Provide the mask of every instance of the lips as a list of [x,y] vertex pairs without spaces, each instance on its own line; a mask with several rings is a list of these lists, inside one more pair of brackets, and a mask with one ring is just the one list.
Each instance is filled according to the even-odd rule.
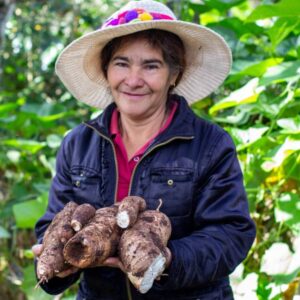
[[133,98],[141,98],[146,96],[150,93],[140,93],[124,92],[125,91],[121,92],[123,94],[128,97]]

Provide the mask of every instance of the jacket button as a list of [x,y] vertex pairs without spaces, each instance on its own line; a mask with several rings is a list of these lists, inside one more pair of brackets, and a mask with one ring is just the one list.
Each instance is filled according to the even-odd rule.
[[136,162],[137,162],[141,159],[139,158],[141,157],[137,156],[132,159]]
[[80,187],[80,181],[78,179],[75,183],[76,186],[79,187]]
[[169,179],[167,182],[168,185],[171,186],[175,183],[174,182],[172,179]]

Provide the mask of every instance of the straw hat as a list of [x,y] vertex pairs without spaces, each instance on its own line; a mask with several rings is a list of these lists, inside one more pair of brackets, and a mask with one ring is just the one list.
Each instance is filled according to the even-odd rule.
[[228,75],[231,65],[231,53],[229,47],[221,36],[215,32],[203,26],[177,20],[173,12],[164,4],[154,1],[144,0],[129,2],[106,21],[101,28],[85,35],[74,41],[62,51],[56,62],[56,73],[67,88],[76,99],[94,107],[102,109],[113,101],[109,86],[101,70],[100,54],[105,45],[113,38],[148,29],[159,29],[172,32],[179,36],[184,44],[186,52],[186,67],[181,80],[172,92],[185,97],[190,104],[205,97],[215,90],[224,80]]

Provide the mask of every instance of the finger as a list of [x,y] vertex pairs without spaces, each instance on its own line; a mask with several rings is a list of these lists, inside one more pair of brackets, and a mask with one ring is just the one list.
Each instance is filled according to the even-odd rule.
[[102,264],[102,266],[106,266],[110,267],[117,268],[121,269],[124,273],[126,273],[125,268],[123,264],[120,260],[119,258],[114,257],[110,257],[106,259]]
[[119,259],[116,257],[110,257],[106,259],[103,263],[103,265],[108,265],[112,266],[116,265],[114,266],[118,267]]
[[57,277],[62,278],[66,277],[72,274],[78,272],[76,271],[80,271],[78,270],[80,269],[73,266],[69,266],[71,267],[66,270],[61,272],[56,275]]
[[33,245],[31,249],[35,257],[36,255],[36,257],[40,256],[43,250],[43,245],[41,244],[35,244],[37,245]]
[[171,262],[172,258],[172,254],[169,248],[166,248],[167,255],[166,260],[166,268],[168,268]]

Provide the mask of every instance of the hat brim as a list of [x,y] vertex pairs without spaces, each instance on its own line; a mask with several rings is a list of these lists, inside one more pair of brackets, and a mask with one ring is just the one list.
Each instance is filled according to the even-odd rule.
[[109,27],[89,33],[77,39],[64,49],[57,59],[55,68],[57,74],[66,87],[76,99],[96,108],[104,109],[113,100],[108,83],[101,70],[101,61],[100,54],[104,46],[113,38],[130,34],[136,32],[149,29],[159,29],[169,31],[179,36],[184,44],[186,53],[186,64],[187,66],[179,83],[173,90],[173,92],[184,97],[190,104],[204,98],[217,89],[223,82],[229,73],[232,59],[230,50],[227,44],[220,35],[206,27],[191,23],[180,21],[155,20],[136,23],[123,24],[116,27]]

